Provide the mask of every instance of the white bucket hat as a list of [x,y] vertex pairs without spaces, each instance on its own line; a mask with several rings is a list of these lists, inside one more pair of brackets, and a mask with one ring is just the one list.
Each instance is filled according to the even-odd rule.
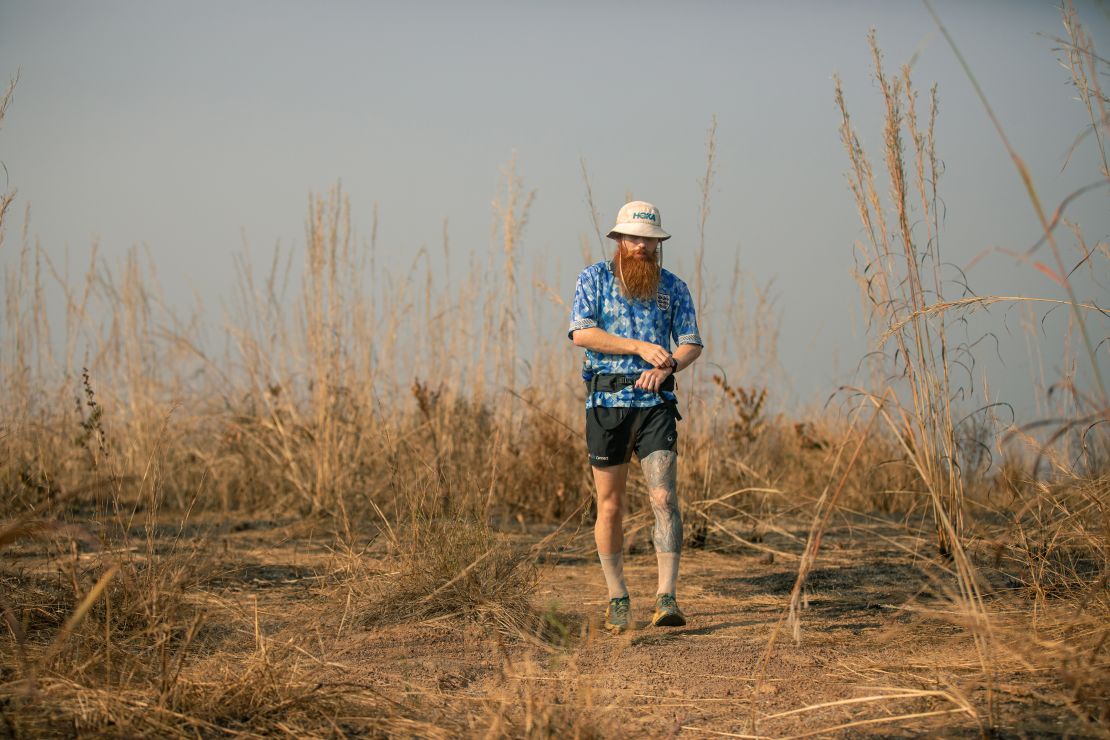
[[606,236],[612,239],[618,239],[620,234],[657,238],[661,240],[669,239],[671,235],[661,228],[661,218],[659,210],[650,203],[642,201],[632,201],[623,206],[618,213],[615,225]]

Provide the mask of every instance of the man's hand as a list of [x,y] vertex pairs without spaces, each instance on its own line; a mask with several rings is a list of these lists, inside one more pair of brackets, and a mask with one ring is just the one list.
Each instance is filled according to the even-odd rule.
[[667,367],[647,370],[642,372],[635,382],[634,387],[647,390],[653,392],[658,392],[666,378],[672,374],[672,370],[670,366]]
[[637,350],[637,354],[644,360],[649,363],[655,368],[659,369],[671,367],[672,359],[672,354],[660,346],[649,342],[641,342]]

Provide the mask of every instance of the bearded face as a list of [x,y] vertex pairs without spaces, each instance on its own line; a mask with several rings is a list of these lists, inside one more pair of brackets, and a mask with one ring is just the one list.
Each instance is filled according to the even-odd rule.
[[635,300],[653,300],[657,294],[661,271],[659,260],[658,239],[643,237],[621,236],[614,259],[615,271],[620,279],[624,294]]

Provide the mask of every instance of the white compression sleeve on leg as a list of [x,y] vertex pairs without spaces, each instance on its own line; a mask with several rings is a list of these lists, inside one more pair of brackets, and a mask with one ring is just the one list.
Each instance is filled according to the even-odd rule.
[[675,595],[680,557],[680,552],[657,552],[658,578],[657,594],[666,594]]
[[619,552],[614,554],[598,554],[608,589],[609,598],[620,598],[628,595],[623,573],[623,554]]

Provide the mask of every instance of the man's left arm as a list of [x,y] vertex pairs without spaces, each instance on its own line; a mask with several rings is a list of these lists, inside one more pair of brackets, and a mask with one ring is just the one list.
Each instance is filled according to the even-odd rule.
[[690,366],[701,354],[703,350],[703,345],[693,343],[680,345],[672,355],[675,361],[675,366],[673,370],[676,373]]
[[674,361],[672,368],[662,368],[643,371],[634,386],[656,392],[668,376],[689,367],[703,352],[703,344],[697,325],[695,308],[687,287],[680,281],[672,298],[674,302],[672,329],[672,338],[678,346],[672,356]]
[[676,349],[672,356],[674,363],[669,367],[650,369],[641,373],[634,386],[638,388],[642,388],[650,391],[657,392],[667,377],[688,367],[699,357],[703,349],[702,345],[692,344],[685,344]]

